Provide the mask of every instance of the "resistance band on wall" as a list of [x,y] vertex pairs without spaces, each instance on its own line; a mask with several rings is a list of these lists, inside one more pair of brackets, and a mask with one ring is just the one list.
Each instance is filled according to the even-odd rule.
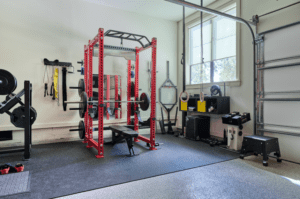
[[[54,78],[54,99],[59,99],[59,95],[58,82],[58,78],[59,72],[58,68],[55,69]],[[58,100],[58,104],[59,106],[59,102]]]

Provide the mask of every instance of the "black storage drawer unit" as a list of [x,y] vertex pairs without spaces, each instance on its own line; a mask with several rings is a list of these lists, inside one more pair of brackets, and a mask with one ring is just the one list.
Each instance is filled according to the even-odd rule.
[[195,140],[199,140],[202,138],[209,138],[210,136],[210,117],[202,116],[187,116],[186,119],[186,138],[188,139]]

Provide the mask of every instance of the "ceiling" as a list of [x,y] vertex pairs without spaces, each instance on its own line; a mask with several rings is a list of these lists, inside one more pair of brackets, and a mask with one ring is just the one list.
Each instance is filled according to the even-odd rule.
[[[182,19],[182,6],[178,5],[162,0],[84,0],[86,1],[98,4],[115,8],[131,12],[133,12],[150,16],[164,19],[174,21],[178,21]],[[203,5],[206,6],[218,0],[203,0]],[[195,10],[188,8],[186,10],[186,16],[188,16],[195,12]],[[200,5],[200,0],[187,0],[187,1],[195,4]]]

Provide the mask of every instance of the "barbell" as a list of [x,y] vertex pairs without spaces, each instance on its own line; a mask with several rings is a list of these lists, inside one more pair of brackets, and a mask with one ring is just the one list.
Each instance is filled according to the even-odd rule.
[[[77,109],[70,109],[73,110],[79,110],[79,114],[81,118],[84,118],[85,113],[87,110],[88,104],[98,103],[98,101],[92,100],[88,100],[88,98],[86,92],[82,92],[80,95],[81,100],[79,101],[66,101],[63,103],[68,104],[79,104],[79,108]],[[150,102],[150,98],[148,94],[144,93],[143,92],[140,96],[140,99],[135,101],[128,101],[114,100],[116,101],[110,100],[104,100],[103,103],[110,103],[108,102],[115,103],[126,103],[130,102],[137,103],[139,104],[141,109],[144,111],[148,110]]]

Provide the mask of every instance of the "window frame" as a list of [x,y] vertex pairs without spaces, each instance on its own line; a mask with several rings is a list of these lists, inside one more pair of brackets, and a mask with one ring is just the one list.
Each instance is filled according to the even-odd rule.
[[[186,57],[189,59],[186,59],[186,85],[188,89],[199,88],[200,85],[204,87],[209,87],[216,84],[223,85],[224,85],[224,83],[228,86],[240,86],[241,84],[241,78],[240,73],[241,75],[240,62],[240,54],[241,50],[240,45],[241,44],[240,39],[241,30],[240,29],[240,23],[236,23],[236,80],[234,81],[216,82],[212,82],[200,84],[191,84],[191,74],[190,53],[190,29],[200,24],[200,19],[198,14],[198,17],[193,20],[189,21],[191,22],[186,23]],[[231,1],[217,8],[220,12],[226,12],[234,8],[236,8],[236,16],[240,18],[240,1],[238,0],[236,1]],[[203,13],[203,23],[212,20],[217,17],[209,14]],[[212,73],[211,71],[210,80],[213,81],[212,77]],[[213,23],[211,28],[213,29]],[[211,45],[213,46],[213,40]],[[213,33],[211,36],[213,37]],[[213,63],[211,60],[211,64]],[[213,67],[211,67],[212,71]],[[213,51],[213,48],[211,50]]]

